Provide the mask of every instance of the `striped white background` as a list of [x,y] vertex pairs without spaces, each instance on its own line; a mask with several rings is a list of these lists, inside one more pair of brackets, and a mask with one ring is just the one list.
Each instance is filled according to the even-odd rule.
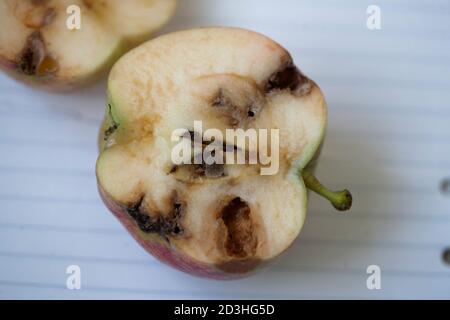
[[[105,105],[105,81],[75,93],[55,95],[32,90],[0,75],[0,298],[347,298],[450,298],[450,267],[442,259],[442,253],[450,244],[450,195],[440,191],[439,185],[450,176],[450,4],[447,0],[424,1],[396,0],[362,1],[234,0],[181,0],[176,17],[161,33],[197,26],[222,25],[249,28],[269,35],[291,51],[298,66],[321,86],[328,100],[330,117],[328,134],[318,175],[333,188],[348,186],[355,198],[354,209],[348,214],[335,213],[324,200],[311,196],[309,217],[301,236],[286,254],[269,270],[244,280],[225,282],[197,279],[165,267],[143,251],[104,207],[97,194],[94,170],[97,132]],[[65,288],[65,268],[71,264],[79,264],[82,270],[82,291],[70,291]],[[369,31],[366,27],[366,7],[371,4],[380,5],[382,13],[382,31]],[[382,290],[369,291],[366,287],[366,266],[378,264],[382,270]]]

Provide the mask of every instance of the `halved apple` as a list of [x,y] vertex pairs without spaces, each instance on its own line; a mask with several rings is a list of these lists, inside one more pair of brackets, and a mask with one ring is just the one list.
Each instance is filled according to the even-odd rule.
[[[35,86],[50,89],[68,89],[93,79],[114,62],[123,52],[148,39],[150,35],[168,21],[173,14],[177,0],[5,0],[0,3],[0,67],[13,77]],[[66,23],[72,13],[69,9],[76,5],[80,10],[80,29],[69,29]]]
[[[241,277],[285,251],[299,234],[305,219],[307,208],[307,186],[325,196],[339,209],[344,210],[350,207],[351,197],[348,191],[333,193],[322,186],[311,173],[324,137],[327,119],[326,103],[319,87],[296,68],[288,52],[269,38],[253,32],[235,28],[204,28],[168,34],[148,42],[129,52],[116,63],[110,74],[108,86],[109,101],[100,135],[100,155],[97,162],[97,176],[100,193],[107,206],[146,249],[161,260],[183,271],[201,276],[222,279]],[[261,164],[225,164],[212,167],[206,163],[174,165],[171,155],[176,143],[171,137],[175,129],[183,128],[193,136],[197,134],[193,121],[201,121],[204,129],[217,128],[226,137],[225,129],[279,129],[279,169],[276,175],[260,175]],[[235,142],[224,139],[221,143],[234,146]],[[263,143],[256,147],[269,147]]]

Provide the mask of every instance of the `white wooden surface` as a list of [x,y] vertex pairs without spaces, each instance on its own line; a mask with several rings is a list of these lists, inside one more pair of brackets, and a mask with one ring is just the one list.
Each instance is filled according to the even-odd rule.
[[[353,211],[347,214],[336,213],[318,197],[312,195],[309,217],[301,235],[291,249],[276,262],[272,269],[244,280],[225,282],[198,279],[167,268],[145,253],[105,208],[97,195],[94,167],[97,154],[96,137],[105,102],[105,81],[71,94],[57,95],[35,91],[0,75],[0,264],[0,298],[342,298],[450,298],[450,266],[442,261],[442,251],[450,245],[450,195],[440,191],[439,187],[444,178],[450,178],[450,3],[444,0],[428,1],[347,1],[181,0],[176,17],[161,33],[196,26],[225,25],[249,28],[271,36],[291,51],[299,67],[320,84],[327,97],[330,117],[328,134],[318,175],[332,187],[348,186],[353,192],[355,200]],[[366,7],[371,4],[380,5],[382,15],[382,31],[369,31],[366,27]],[[77,291],[66,290],[66,267],[71,264],[80,265],[82,272],[82,289]],[[373,264],[380,265],[382,272],[382,290],[366,289],[366,267]]]

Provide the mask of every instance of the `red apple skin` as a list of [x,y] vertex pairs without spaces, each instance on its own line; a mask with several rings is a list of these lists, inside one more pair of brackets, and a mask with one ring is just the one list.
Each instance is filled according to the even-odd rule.
[[221,265],[213,265],[200,262],[193,259],[178,251],[172,247],[161,237],[155,234],[150,236],[142,237],[142,232],[131,217],[129,216],[124,207],[118,204],[110,196],[109,197],[98,182],[98,187],[101,198],[107,207],[119,220],[140,245],[148,252],[162,262],[183,272],[199,277],[220,280],[224,280],[237,279],[249,276],[250,274],[266,265],[260,260],[237,260]]
[[10,71],[15,69],[16,65],[15,63],[6,59],[1,56],[0,57],[0,68],[6,72]]

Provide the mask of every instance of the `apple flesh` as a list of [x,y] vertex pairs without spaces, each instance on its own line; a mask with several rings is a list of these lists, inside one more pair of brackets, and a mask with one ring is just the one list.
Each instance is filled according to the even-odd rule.
[[[5,0],[0,2],[0,68],[14,78],[36,87],[51,90],[64,90],[79,86],[93,80],[114,63],[117,58],[128,49],[148,39],[150,35],[168,21],[173,14],[177,0],[133,0],[127,1],[113,0]],[[80,8],[80,29],[70,30],[65,24],[71,15],[65,11],[74,4]]]
[[[133,49],[117,62],[110,73],[108,84],[108,102],[104,121],[100,133],[100,152],[96,168],[98,184],[101,196],[107,206],[146,250],[167,264],[194,275],[218,279],[236,278],[245,276],[278,256],[288,248],[297,237],[303,225],[307,209],[307,187],[329,199],[336,208],[343,211],[350,207],[351,197],[348,191],[332,192],[322,186],[312,174],[325,133],[327,112],[325,100],[319,87],[296,68],[289,53],[273,40],[254,32],[232,28],[205,28],[178,32],[162,36]],[[183,128],[192,132],[194,121],[202,121],[204,129],[215,128],[224,133],[229,128],[279,129],[279,169],[276,175],[260,175],[261,164],[249,165],[225,164],[214,170],[206,165],[174,165],[171,159],[171,151],[175,143],[170,139],[174,129]],[[224,139],[223,144],[235,144]]]

